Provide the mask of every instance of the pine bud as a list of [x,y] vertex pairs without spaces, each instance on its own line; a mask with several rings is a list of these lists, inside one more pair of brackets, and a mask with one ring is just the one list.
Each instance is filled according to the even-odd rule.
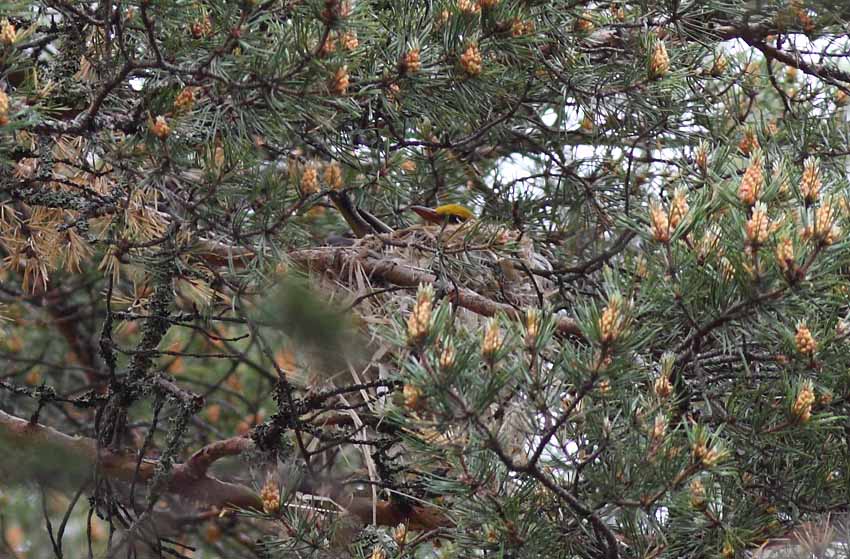
[[813,356],[817,348],[817,344],[811,332],[805,323],[806,322],[800,322],[797,326],[795,336],[795,342],[798,352],[804,355]]
[[653,386],[653,390],[656,395],[661,399],[666,399],[672,392],[672,385],[668,377],[661,375],[655,381]]
[[477,45],[474,43],[470,43],[460,57],[460,65],[464,72],[471,77],[478,76],[482,70],[483,59]]
[[803,7],[800,2],[793,2],[792,5],[796,16],[800,26],[804,31],[806,33],[811,33],[815,28],[815,24],[814,20]]
[[487,321],[484,333],[482,344],[482,354],[483,358],[491,363],[494,359],[496,354],[502,346],[502,335],[498,318],[494,317]]
[[699,464],[706,469],[710,469],[714,467],[728,455],[728,452],[718,444],[716,444],[710,448],[707,446],[707,442],[704,436],[699,436],[692,445],[691,451],[695,462]]
[[659,441],[663,439],[666,434],[667,430],[668,423],[667,419],[663,413],[659,413],[655,418],[651,432],[650,437],[655,441]]
[[341,189],[343,185],[341,166],[336,161],[332,161],[325,166],[323,177],[325,184],[332,189],[337,191]]
[[574,31],[586,34],[592,32],[594,29],[594,25],[591,14],[589,12],[585,12],[577,17],[574,23]]
[[795,254],[793,242],[789,237],[784,236],[777,243],[775,251],[775,255],[778,266],[783,273],[787,273],[795,269]]
[[760,144],[757,136],[754,130],[749,127],[745,132],[743,137],[739,143],[738,148],[745,155],[749,155],[759,148],[760,150]]
[[3,126],[9,123],[9,114],[10,104],[9,99],[6,93],[0,88],[0,126]]
[[394,528],[392,534],[393,541],[400,547],[404,546],[406,542],[407,536],[407,525],[404,524],[400,524]]
[[819,159],[810,157],[805,160],[803,172],[800,185],[800,190],[806,204],[809,205],[818,200],[822,184],[820,176]]
[[414,74],[419,72],[421,68],[420,51],[417,47],[417,49],[412,49],[403,56],[400,65],[400,69],[401,73],[407,73]]
[[759,152],[755,152],[743,176],[738,192],[738,197],[746,206],[753,206],[760,197],[764,179],[763,174],[762,160]]
[[217,424],[221,417],[221,406],[218,404],[213,404],[206,408],[205,413],[206,417],[209,422],[213,424]]
[[805,227],[802,236],[806,239],[810,239],[828,246],[837,242],[841,234],[841,228],[835,224],[837,217],[837,211],[829,204],[825,203],[816,209],[813,227]]
[[720,266],[721,276],[725,282],[729,282],[734,279],[736,274],[735,269],[731,262],[725,256],[720,259]]
[[386,553],[381,545],[376,545],[373,549],[369,559],[387,559]]
[[3,19],[0,23],[0,44],[7,46],[13,45],[17,38],[16,29],[14,25],[10,23],[8,19]]
[[445,371],[449,370],[454,366],[456,359],[456,350],[451,340],[445,340],[442,349],[439,359],[439,365],[441,370]]
[[669,218],[668,220],[670,229],[675,229],[685,218],[689,210],[689,206],[687,200],[687,192],[684,188],[680,187],[675,190],[669,213]]
[[211,34],[212,32],[212,22],[208,15],[202,19],[196,20],[190,25],[190,32],[194,39],[201,39]]
[[745,227],[746,237],[751,246],[757,247],[763,244],[768,238],[770,231],[770,223],[767,212],[767,208],[763,202],[756,202],[752,214]]
[[812,407],[816,399],[811,381],[806,380],[802,385],[799,390],[795,400],[792,405],[791,413],[794,418],[803,423],[807,422],[811,417]]
[[416,302],[407,321],[407,337],[409,345],[416,345],[420,343],[427,337],[430,332],[430,326],[434,293],[433,285],[429,284],[420,284],[418,289]]
[[703,483],[698,479],[694,479],[689,483],[690,504],[695,510],[702,511],[706,509],[706,492]]
[[669,379],[673,373],[673,368],[676,364],[676,354],[670,351],[666,351],[661,354],[661,374]]
[[349,75],[347,70],[347,66],[342,66],[336,70],[334,74],[329,81],[328,86],[331,93],[338,95],[344,95],[347,93],[349,85]]
[[715,58],[709,72],[712,77],[720,77],[725,71],[728,66],[728,61],[724,53],[720,52]]
[[162,140],[168,137],[170,133],[170,128],[164,116],[160,116],[162,115],[156,117],[154,121],[149,124],[149,128],[152,134]]
[[634,273],[636,277],[642,280],[648,277],[648,270],[646,258],[642,255],[639,255],[635,260],[635,268]]
[[270,476],[261,490],[260,495],[264,511],[269,514],[275,513],[279,510],[281,503],[279,488]]
[[649,64],[649,77],[652,79],[656,79],[664,77],[670,71],[670,60],[664,42],[660,40],[656,40],[651,53]]
[[[757,79],[761,71],[759,62],[752,61],[745,66],[743,72],[743,80],[745,88],[751,89],[756,86]],[[746,114],[746,101],[742,100],[742,108],[741,115]]]
[[782,176],[778,173],[774,173],[774,176],[780,181],[778,191],[781,199],[788,199],[791,193],[790,183],[786,176]]
[[611,4],[609,9],[612,16],[615,20],[620,22],[625,21],[626,14],[624,8],[615,2]]
[[479,6],[483,9],[490,9],[495,7],[499,2],[499,0],[478,0],[478,2]]
[[43,379],[42,374],[39,370],[32,370],[26,374],[24,378],[25,383],[31,386],[36,386],[42,383]]
[[602,431],[603,437],[608,438],[612,435],[614,426],[613,423],[609,417],[604,417],[602,423]]
[[661,205],[654,200],[650,205],[650,230],[653,236],[653,239],[662,243],[667,243],[670,239],[670,226],[667,213]]
[[525,346],[530,349],[534,347],[540,330],[541,314],[539,309],[535,308],[529,308],[526,314],[525,327]]
[[600,316],[598,323],[598,327],[600,335],[600,341],[604,344],[610,343],[616,341],[622,334],[624,330],[626,322],[624,303],[621,295],[614,293],[609,298],[608,303]]
[[797,68],[791,66],[787,66],[785,76],[786,81],[791,82],[796,81],[799,74]]
[[176,97],[173,106],[175,112],[182,112],[190,110],[194,106],[195,100],[195,89],[192,87],[184,87]]
[[315,165],[309,164],[304,168],[300,182],[302,195],[306,196],[318,193],[320,189],[318,178],[318,173]]
[[348,51],[352,51],[356,49],[359,45],[357,34],[353,31],[347,31],[339,36],[338,40],[340,47],[344,50]]
[[708,145],[703,141],[701,141],[695,152],[695,163],[697,168],[704,174],[708,171],[709,156],[709,152]]
[[768,134],[772,136],[776,136],[779,132],[779,124],[776,119],[772,119],[767,123],[766,128]]
[[411,410],[417,410],[421,409],[424,403],[423,392],[417,387],[409,384],[405,384],[402,390],[403,401],[405,407]]
[[321,45],[318,52],[318,57],[323,59],[333,54],[336,50],[336,41],[333,40],[330,35],[329,35]]
[[325,0],[324,7],[320,15],[321,21],[328,25],[334,25],[341,19],[349,16],[351,12],[351,8],[349,2],[346,0]]
[[458,0],[457,6],[459,11],[464,14],[469,15],[477,14],[480,10],[480,4],[475,0]]
[[397,83],[390,83],[387,87],[387,99],[397,104],[399,95],[401,88]]
[[533,33],[535,27],[533,21],[524,21],[519,19],[515,19],[511,23],[510,32],[512,37],[519,37]]
[[834,97],[835,104],[839,107],[841,107],[847,104],[848,100],[850,100],[850,96],[843,90],[837,90]]

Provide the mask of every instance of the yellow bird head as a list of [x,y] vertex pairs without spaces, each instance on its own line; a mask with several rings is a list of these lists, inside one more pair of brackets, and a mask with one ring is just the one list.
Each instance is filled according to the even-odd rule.
[[422,206],[412,206],[409,208],[427,221],[434,224],[451,223],[461,223],[471,219],[475,216],[471,210],[459,204],[446,204],[434,208],[430,208]]

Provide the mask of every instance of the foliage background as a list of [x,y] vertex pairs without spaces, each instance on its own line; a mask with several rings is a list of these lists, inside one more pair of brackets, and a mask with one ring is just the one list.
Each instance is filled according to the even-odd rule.
[[[380,0],[90,1],[6,1],[0,9],[0,315],[0,411],[3,554],[26,557],[73,555],[448,557],[732,557],[752,552],[791,532],[811,550],[836,534],[811,527],[848,506],[847,195],[848,10],[841,2],[598,2],[519,0],[388,2]],[[418,224],[411,205],[465,204],[479,219],[452,238]],[[348,228],[327,194],[342,192],[398,233],[341,241]],[[110,457],[96,462],[56,434],[24,425],[29,420],[81,438]],[[136,465],[130,476],[116,475],[116,464]],[[230,483],[205,492],[210,476]]]

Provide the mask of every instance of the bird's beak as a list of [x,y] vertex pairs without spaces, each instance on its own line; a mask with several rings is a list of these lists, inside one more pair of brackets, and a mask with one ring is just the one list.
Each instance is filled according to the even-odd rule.
[[431,223],[436,224],[442,224],[444,220],[444,217],[438,214],[434,209],[423,206],[414,205],[409,208],[416,213],[425,220]]

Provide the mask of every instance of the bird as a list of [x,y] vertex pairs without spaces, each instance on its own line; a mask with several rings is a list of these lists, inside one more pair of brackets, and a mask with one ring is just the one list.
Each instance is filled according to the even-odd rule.
[[[327,193],[332,203],[340,213],[351,229],[352,233],[358,238],[362,238],[370,234],[385,234],[394,233],[393,229],[368,211],[355,205],[347,194],[343,191],[336,191]],[[408,207],[429,223],[436,224],[459,224],[474,218],[474,213],[468,208],[459,204],[445,204],[432,209],[418,204]]]
[[474,213],[468,208],[459,204],[447,204],[432,208],[418,205],[414,205],[409,208],[427,221],[434,224],[442,224],[446,223],[453,224],[459,224],[468,221],[474,217]]
[[[534,306],[546,299],[554,286],[551,280],[538,274],[554,269],[548,259],[536,251],[530,237],[518,231],[485,223],[477,219],[473,211],[462,204],[452,203],[431,207],[412,205],[407,208],[423,219],[423,223],[395,230],[363,208],[357,207],[343,190],[329,193],[331,200],[358,239],[365,239],[373,235],[391,236],[394,241],[407,241],[408,249],[402,257],[407,263],[422,268],[429,268],[439,264],[448,275],[455,277],[465,267],[467,275],[469,264],[492,272],[468,278],[467,286],[481,293],[516,306]],[[440,247],[443,257],[437,262],[432,252],[423,254],[417,247],[424,246]],[[382,248],[394,257],[401,256],[397,244]],[[349,245],[355,242],[341,243],[336,236],[329,244],[334,246]]]
[[370,234],[385,234],[392,233],[394,230],[372,214],[366,210],[355,206],[348,195],[343,191],[333,191],[328,194],[332,203],[340,213],[351,229],[353,234],[358,238],[362,238]]

